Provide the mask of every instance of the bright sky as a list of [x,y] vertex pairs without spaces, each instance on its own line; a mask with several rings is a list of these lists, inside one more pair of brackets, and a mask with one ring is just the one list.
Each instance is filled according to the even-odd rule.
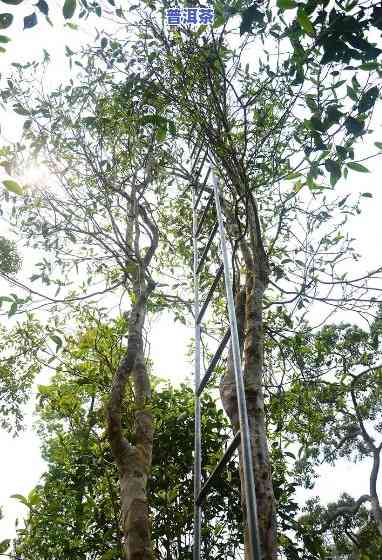
[[[16,517],[22,517],[25,513],[25,508],[16,501],[8,497],[13,494],[27,494],[38,481],[44,467],[39,451],[39,440],[30,427],[14,440],[7,434],[0,431],[1,462],[0,467],[0,504],[3,508],[4,518],[0,523],[0,540],[14,536],[14,522]],[[81,44],[92,40],[93,33],[100,20],[94,17],[80,27],[78,32],[64,27],[60,22],[52,28],[42,20],[37,28],[16,34],[15,27],[22,28],[19,20],[11,29],[11,33],[15,40],[7,46],[8,53],[2,56],[2,73],[9,62],[29,60],[40,55],[42,46],[48,49],[54,62],[47,79],[55,83],[67,75],[68,65],[63,49],[67,45],[74,49]],[[382,222],[381,218],[382,202],[381,176],[382,170],[382,156],[366,163],[372,172],[368,174],[350,172],[348,180],[339,184],[337,189],[344,192],[373,192],[373,199],[364,199],[362,215],[352,218],[350,225],[352,236],[357,239],[357,246],[364,259],[356,264],[355,273],[363,274],[366,269],[372,269],[381,265],[381,256]],[[185,355],[194,332],[177,323],[175,329],[169,316],[163,316],[152,324],[151,348],[156,376],[172,379],[177,382],[190,378],[193,369]],[[335,499],[343,492],[347,491],[356,497],[368,491],[367,467],[340,463],[334,471],[329,467],[324,467],[312,495],[320,495],[324,501]],[[376,132],[363,147],[365,156],[375,152],[372,141],[382,141],[382,132],[381,127],[382,111],[374,117],[374,128]],[[14,116],[2,116],[3,139],[13,139],[18,133],[18,127],[14,120]],[[33,423],[32,402],[26,423],[29,427]],[[0,225],[0,231],[4,231],[4,224]]]

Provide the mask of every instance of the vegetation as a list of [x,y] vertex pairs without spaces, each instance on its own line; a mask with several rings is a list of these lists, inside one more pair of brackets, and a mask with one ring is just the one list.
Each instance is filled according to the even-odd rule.
[[[121,557],[120,502],[118,491],[118,474],[105,433],[105,407],[114,367],[109,367],[124,353],[123,326],[121,320],[111,324],[104,323],[100,317],[81,316],[82,329],[68,340],[63,350],[62,361],[49,385],[39,386],[39,433],[43,442],[42,451],[48,467],[40,485],[35,488],[28,497],[15,496],[31,510],[25,528],[19,530],[14,554],[23,558],[65,559],[72,555],[78,558],[100,558],[113,560]],[[152,406],[156,416],[154,453],[149,486],[152,512],[152,540],[156,558],[191,558],[193,497],[192,462],[193,434],[193,390],[184,385],[177,389],[154,379],[156,390]],[[240,542],[240,508],[237,487],[237,470],[233,465],[220,481],[221,487],[211,495],[206,514],[217,521],[217,531],[225,533],[224,527],[227,522],[230,530],[222,543],[211,543],[211,537],[206,539],[205,552],[209,558],[224,553],[233,558],[236,545]],[[212,460],[221,452],[221,444],[229,438],[229,430],[222,411],[217,409],[213,399],[207,395],[204,400],[207,421],[203,427],[206,455]],[[134,406],[127,396],[122,421],[125,432],[131,437],[135,430]],[[133,385],[129,383],[127,395],[133,395]],[[230,500],[230,511],[226,510],[225,499]]]
[[[336,553],[364,559],[378,557],[382,535],[382,513],[378,490],[382,430],[380,401],[381,343],[380,271],[357,269],[358,258],[350,222],[372,193],[341,193],[337,183],[352,173],[369,173],[363,158],[356,156],[360,141],[367,140],[380,90],[381,67],[373,30],[381,28],[381,8],[375,2],[279,1],[215,7],[215,24],[168,31],[158,15],[163,8],[148,1],[125,12],[111,2],[117,30],[100,32],[96,43],[77,52],[65,47],[72,74],[53,88],[41,87],[41,77],[50,64],[46,51],[42,61],[14,65],[1,91],[4,107],[25,119],[21,141],[1,149],[1,164],[9,176],[3,182],[2,213],[18,237],[17,246],[5,237],[0,240],[0,275],[14,291],[0,299],[4,311],[14,324],[11,334],[1,333],[0,410],[6,429],[21,429],[22,407],[41,368],[53,370],[49,384],[39,386],[37,413],[47,473],[28,497],[17,496],[30,510],[10,553],[8,541],[0,545],[5,553],[17,558],[131,560],[192,558],[192,436],[193,394],[188,384],[176,389],[155,379],[155,365],[150,362],[148,319],[165,313],[188,325],[192,325],[192,185],[201,189],[204,152],[208,154],[222,188],[222,205],[230,252],[256,483],[262,559],[315,560]],[[249,556],[240,452],[207,502],[203,532],[203,555],[208,558]],[[219,460],[223,443],[239,429],[232,354],[223,357],[203,403],[204,480]],[[360,496],[345,495],[326,507],[318,499],[298,504],[296,490],[313,487],[320,465],[344,458],[369,464],[370,493]],[[203,326],[204,358],[208,358],[228,328],[224,289],[219,283]],[[219,246],[215,239],[199,281],[203,295],[208,292],[219,264]],[[21,170],[41,166],[49,177],[38,181],[21,180]],[[211,207],[200,235],[206,243],[216,219]],[[104,15],[102,5],[85,3],[80,14]],[[21,245],[29,249],[32,261],[26,272],[21,265]],[[64,18],[76,17],[79,6],[65,0]],[[39,2],[36,7],[48,17],[48,4]],[[202,147],[198,156],[189,158],[192,146]],[[33,27],[38,21],[32,14],[25,27]],[[13,20],[3,13],[4,29]]]

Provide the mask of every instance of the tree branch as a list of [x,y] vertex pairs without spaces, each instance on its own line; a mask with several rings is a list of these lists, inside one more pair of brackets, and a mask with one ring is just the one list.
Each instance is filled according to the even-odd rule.
[[324,532],[329,529],[331,524],[337,517],[348,514],[353,514],[357,513],[362,504],[366,502],[371,501],[371,497],[365,494],[360,497],[353,505],[347,505],[339,506],[330,514],[329,518],[326,522],[321,528],[319,532]]

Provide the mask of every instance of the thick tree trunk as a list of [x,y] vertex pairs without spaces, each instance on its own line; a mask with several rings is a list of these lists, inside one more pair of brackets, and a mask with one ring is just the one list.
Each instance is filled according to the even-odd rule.
[[147,483],[148,475],[151,465],[151,461],[153,434],[153,428],[151,414],[140,410],[136,414],[138,427],[137,431],[142,431],[140,442],[133,446],[129,446],[126,456],[126,460],[120,470],[121,502],[123,535],[125,540],[124,547],[127,560],[147,560],[152,559],[152,549],[150,533],[149,508],[147,494]]
[[263,560],[275,560],[277,556],[276,510],[273,491],[272,478],[265,422],[263,384],[263,341],[264,337],[262,319],[263,287],[253,276],[247,280],[246,293],[246,327],[244,349],[244,373],[249,424],[250,430],[258,509],[259,530],[263,549]]
[[[266,287],[267,277],[266,262],[260,260],[264,256],[257,250],[256,266],[247,246],[244,242],[242,247],[247,269],[245,287],[238,290],[236,298],[236,312],[238,324],[239,337],[243,354],[243,368],[252,451],[256,489],[259,527],[262,555],[262,560],[275,560],[277,556],[277,541],[276,508],[273,488],[265,422],[263,384],[263,343],[264,339],[262,310],[263,304],[263,295]],[[227,371],[221,383],[220,390],[223,405],[235,432],[239,429],[239,424],[236,393],[233,370],[232,355],[228,358]],[[247,529],[245,531],[245,558],[249,558]],[[243,470],[241,452],[239,452],[241,484],[243,489]],[[245,497],[242,492],[243,515],[245,520]]]
[[[146,298],[140,295],[130,315],[127,351],[115,375],[108,407],[108,434],[115,460],[119,470],[121,494],[122,527],[124,542],[124,552],[126,560],[152,560],[153,556],[150,534],[149,508],[147,494],[147,481],[151,466],[152,458],[153,432],[153,419],[147,403],[150,399],[150,387],[148,375],[143,353],[142,331],[144,322]],[[134,386],[135,430],[133,436],[135,442],[133,446],[123,435],[121,420],[123,399],[127,382],[131,376]]]

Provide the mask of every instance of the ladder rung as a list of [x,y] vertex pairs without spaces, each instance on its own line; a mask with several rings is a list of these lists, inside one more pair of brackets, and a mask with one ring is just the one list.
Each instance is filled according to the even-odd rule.
[[[197,199],[195,203],[194,209],[196,210],[202,195],[205,190],[207,190],[205,187],[211,171],[211,168],[208,168],[208,170],[204,179],[203,183],[199,187],[200,191],[198,195]],[[211,188],[212,192],[213,194],[213,190]]]
[[[192,152],[190,159],[192,162],[192,160],[194,161],[190,173],[192,174],[194,171],[198,161],[198,159],[203,148],[203,142],[200,146],[196,145],[195,146]],[[196,157],[194,157],[195,151],[198,150]]]
[[196,143],[195,143],[190,156],[190,161],[193,161],[194,159],[195,154],[197,149],[199,148],[199,154],[202,148],[202,143],[200,146]]
[[[201,164],[200,165],[199,170],[196,174],[196,179],[198,179],[203,169],[203,167],[207,158],[208,153],[206,150],[201,160]],[[198,156],[199,158],[199,153]],[[197,160],[196,161],[197,163]]]
[[230,337],[230,329],[228,329],[222,340],[211,361],[201,381],[197,390],[197,396],[200,396],[204,388],[207,384],[210,378],[211,377],[216,366],[219,361],[222,354],[225,348]]
[[198,227],[196,232],[196,236],[198,236],[202,228],[208,212],[210,208],[214,198],[214,194],[211,194],[207,201],[207,203],[204,210],[199,222]]
[[215,276],[215,278],[212,284],[205,300],[199,314],[197,318],[197,323],[200,324],[206,310],[215,290],[218,283],[223,273],[224,268],[223,264],[221,264]]
[[232,456],[236,450],[240,443],[241,437],[240,431],[238,431],[228,446],[224,454],[221,458],[214,470],[202,488],[198,496],[195,501],[198,506],[200,506],[206,497],[209,490],[229,462]]
[[206,259],[209,250],[215,236],[218,229],[218,222],[216,222],[211,232],[201,258],[199,262],[196,271],[197,275],[200,271]]

